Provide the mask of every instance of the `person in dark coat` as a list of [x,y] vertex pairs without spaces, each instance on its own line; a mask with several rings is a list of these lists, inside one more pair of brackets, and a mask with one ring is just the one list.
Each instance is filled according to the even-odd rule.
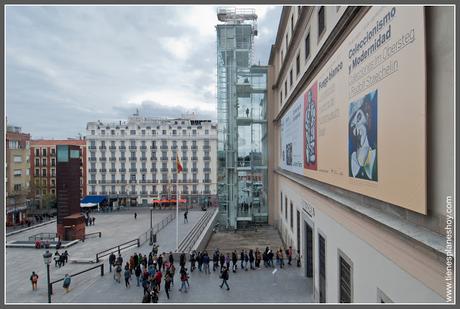
[[230,289],[227,280],[228,282],[229,276],[228,269],[225,267],[223,267],[223,269],[221,273],[221,276],[220,276],[222,280],[222,282],[220,286],[221,289],[225,283],[226,286],[228,291]]
[[249,261],[251,270],[255,269],[254,264],[255,256],[254,258],[254,253],[252,249],[250,249],[249,254]]
[[235,249],[232,253],[232,271],[235,273],[237,269],[237,254]]

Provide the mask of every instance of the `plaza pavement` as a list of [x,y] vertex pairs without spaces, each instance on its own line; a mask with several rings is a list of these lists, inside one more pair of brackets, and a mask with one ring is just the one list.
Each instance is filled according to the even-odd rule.
[[[14,303],[47,302],[47,290],[46,267],[43,260],[44,249],[20,248],[6,248],[6,303]],[[102,232],[102,237],[90,238],[67,249],[71,259],[76,258],[90,258],[94,259],[97,252],[101,251],[138,237],[150,228],[150,213],[148,209],[137,209],[137,221],[133,217],[134,211],[123,211],[106,214],[92,214],[96,218],[95,225],[86,227],[86,233],[97,232]],[[161,251],[175,249],[176,220],[172,220],[156,237]],[[50,267],[50,276],[52,281],[62,278],[66,273],[72,274],[96,265],[97,264],[85,264],[67,263],[64,267],[56,268],[53,261]],[[183,224],[183,212],[179,211],[179,240],[183,239],[204,214],[203,211],[189,211],[188,224]],[[56,224],[50,224],[7,237],[7,242],[15,240],[26,240],[29,236],[39,233],[54,233],[56,229]],[[87,286],[100,278],[100,271],[96,269],[73,278],[72,286],[75,288]],[[121,252],[125,262],[132,252],[141,252],[147,255],[151,248],[148,241],[140,247],[133,247]],[[153,214],[153,224],[160,222],[170,214],[173,210],[155,210]],[[31,284],[29,279],[33,270],[39,275],[38,291],[31,292]],[[56,283],[53,289],[62,291],[62,284]],[[102,260],[105,264],[105,271],[108,272],[107,256]],[[51,248],[50,252],[54,254],[55,250]],[[60,254],[65,250],[59,250]]]

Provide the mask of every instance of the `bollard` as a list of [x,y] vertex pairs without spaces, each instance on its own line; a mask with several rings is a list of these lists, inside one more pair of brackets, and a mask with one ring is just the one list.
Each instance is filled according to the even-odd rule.
[[100,262],[99,261],[99,258],[97,253],[96,255],[96,263]]
[[104,276],[104,264],[101,264],[101,276]]
[[137,247],[140,247],[140,241],[138,237],[137,242]]

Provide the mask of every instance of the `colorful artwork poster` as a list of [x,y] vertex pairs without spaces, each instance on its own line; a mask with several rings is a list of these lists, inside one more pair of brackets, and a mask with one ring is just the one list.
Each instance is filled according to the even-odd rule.
[[304,113],[303,111],[304,119],[303,123],[304,125],[303,133],[304,139],[304,168],[312,170],[317,170],[317,159],[318,161],[317,143],[317,82],[315,82],[310,89],[308,89],[304,96]]
[[350,103],[349,108],[348,139],[348,145],[349,177],[358,178],[373,181],[378,181],[377,140],[377,109],[378,91],[376,90],[367,94],[356,101]]

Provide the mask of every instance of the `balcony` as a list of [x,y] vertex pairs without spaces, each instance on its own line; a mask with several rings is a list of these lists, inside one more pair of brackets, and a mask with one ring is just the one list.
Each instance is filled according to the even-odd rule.
[[107,171],[107,169],[99,169],[99,172],[104,173],[108,172]]
[[131,145],[130,147],[129,145],[129,150],[137,150],[137,146],[135,146]]
[[126,169],[125,168],[121,168],[120,167],[119,172],[125,173],[126,171]]
[[95,150],[98,148],[95,146],[90,146],[92,145],[88,146],[88,149],[91,150]]
[[146,191],[142,191],[140,192],[141,196],[147,196],[148,194],[148,192]]
[[193,150],[197,150],[198,148],[198,146],[196,145],[192,145],[191,148]]
[[145,172],[143,173],[147,172],[147,168],[142,168],[141,167],[140,172]]
[[116,157],[111,157],[110,156],[109,161],[113,161],[111,162],[116,161]]
[[147,161],[147,157],[141,157],[140,160],[143,161]]
[[137,171],[137,169],[135,168],[130,168],[129,171],[130,172],[136,173]]
[[155,156],[153,156],[149,159],[151,159],[151,161],[157,161],[158,158]]
[[105,157],[100,157],[99,160],[102,161],[107,161],[107,158]]
[[210,148],[210,146],[208,145],[203,145],[203,149],[205,150],[209,150]]
[[99,149],[101,150],[105,150],[108,148],[105,146],[99,146]]
[[119,146],[119,149],[122,150],[126,150],[126,146]]
[[160,146],[160,149],[163,150],[167,150],[168,148],[168,146],[167,145],[164,145]]
[[198,168],[191,168],[191,172],[198,172]]
[[107,195],[107,191],[101,191],[101,193],[100,191],[101,195]]
[[131,184],[135,184],[138,182],[135,180],[129,180],[129,183]]
[[160,168],[160,172],[168,172],[168,168]]
[[88,160],[94,162],[96,161],[96,157],[89,157]]
[[117,194],[116,191],[110,191],[110,195],[116,195]]
[[183,167],[182,172],[187,172],[188,170],[188,168],[184,168]]
[[209,190],[205,190],[204,189],[203,194],[207,194],[207,195],[211,194],[211,191]]
[[131,161],[135,161],[138,159],[135,157],[129,157],[129,160]]
[[137,194],[136,191],[129,191],[129,194],[132,195],[136,195]]
[[167,179],[161,179],[160,182],[161,183],[165,184],[169,182],[169,180]]
[[96,173],[97,171],[97,169],[89,169],[88,172],[91,173]]
[[186,161],[190,159],[186,156],[184,156],[180,158],[182,161]]
[[157,168],[155,167],[154,167],[150,169],[150,172],[157,172]]
[[173,150],[175,150],[179,147],[176,145],[172,145],[171,148]]
[[194,156],[192,156],[191,159],[193,161],[197,161],[198,159],[198,157]]
[[184,145],[182,145],[181,148],[183,150],[188,150],[188,146]]
[[109,150],[116,150],[116,146],[109,146]]
[[109,172],[114,173],[116,172],[116,169],[111,169],[113,168],[109,169]]
[[92,185],[90,184],[97,184],[97,181],[95,180],[89,180],[88,183],[88,184]]
[[190,192],[192,193],[190,194],[198,194],[198,191],[194,190]]
[[203,171],[206,172],[211,172],[211,168],[203,168]]
[[120,156],[119,161],[126,161],[126,157],[121,157]]
[[211,183],[211,179],[205,179],[204,178],[203,183]]
[[142,150],[146,150],[147,148],[147,146],[143,145],[145,146],[140,146],[141,151]]
[[161,159],[160,157],[161,161],[168,161],[168,157],[161,157]]
[[150,149],[156,150],[157,148],[157,146],[150,146]]
[[150,191],[150,194],[153,195],[158,195],[158,191]]
[[97,195],[97,192],[95,191],[91,191],[90,190],[89,195]]
[[117,183],[121,184],[125,184],[128,182],[125,180],[118,180]]
[[212,160],[211,159],[211,157],[209,156],[205,156],[202,158],[206,161]]

